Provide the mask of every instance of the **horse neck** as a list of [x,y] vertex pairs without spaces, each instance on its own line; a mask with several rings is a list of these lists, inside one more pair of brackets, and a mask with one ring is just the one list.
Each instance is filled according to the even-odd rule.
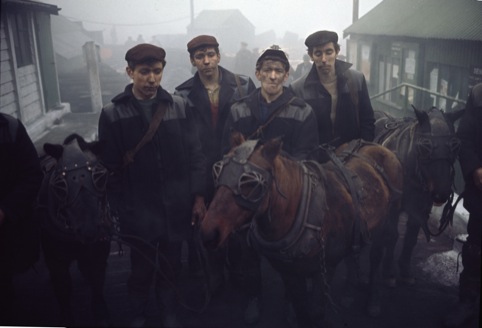
[[266,240],[271,241],[279,240],[288,233],[296,217],[298,205],[300,201],[301,197],[302,178],[300,165],[296,162],[283,157],[278,157],[275,161],[273,169],[273,179],[270,192],[268,196],[268,204],[266,209],[263,213],[257,217],[257,223],[260,232]]

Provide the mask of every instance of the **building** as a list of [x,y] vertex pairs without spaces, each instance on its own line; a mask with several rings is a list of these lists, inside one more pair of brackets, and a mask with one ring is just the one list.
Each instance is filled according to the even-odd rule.
[[59,88],[51,30],[51,15],[57,15],[60,9],[56,6],[28,0],[1,0],[0,45],[0,112],[15,116],[23,122],[32,139],[41,134],[68,109],[61,104]]
[[215,35],[220,45],[220,50],[224,53],[233,55],[239,50],[241,42],[245,42],[249,45],[252,45],[255,40],[255,26],[237,9],[232,10],[202,10],[197,17],[188,25],[187,30],[188,39],[203,34]]
[[365,74],[374,107],[404,116],[412,114],[411,103],[422,110],[434,106],[447,111],[463,106],[468,95],[468,89],[478,81],[482,81],[482,1],[472,0],[384,0],[369,12],[344,30],[344,37],[350,37],[347,41],[348,61]]

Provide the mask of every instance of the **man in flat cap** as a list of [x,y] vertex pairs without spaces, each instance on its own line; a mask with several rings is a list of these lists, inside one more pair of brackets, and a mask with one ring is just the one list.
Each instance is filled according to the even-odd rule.
[[[278,137],[282,137],[283,143],[283,151],[295,158],[301,160],[306,158],[318,144],[318,134],[315,116],[310,106],[303,100],[295,96],[284,84],[288,80],[290,65],[286,53],[275,45],[263,52],[256,61],[255,74],[261,86],[248,96],[232,105],[224,128],[223,139],[223,152],[227,153],[231,147],[230,141],[232,131],[240,132],[247,139],[254,139],[267,140]],[[254,255],[250,258],[258,262],[252,262],[251,267],[252,281],[258,281],[250,287],[245,287],[247,291],[254,295],[261,293],[261,281],[260,262],[258,256]],[[238,234],[239,243],[247,241],[248,229]],[[255,296],[254,300],[260,302],[259,296]],[[254,250],[247,248],[254,254]]]
[[[154,279],[157,299],[162,310],[162,325],[168,327],[181,326],[176,318],[177,302],[175,282],[181,271],[181,244],[190,232],[192,223],[202,218],[205,213],[204,193],[205,189],[205,161],[193,116],[181,97],[170,94],[162,88],[161,81],[166,62],[164,49],[150,44],[138,44],[127,51],[125,58],[127,62],[126,72],[133,81],[102,110],[99,121],[99,139],[104,145],[101,160],[113,174],[109,177],[108,194],[111,207],[119,215],[120,235],[131,247],[131,270],[127,284],[133,315],[130,325],[140,327],[146,325],[147,320],[145,312],[151,286]],[[156,274],[154,263],[160,263],[161,274]]]
[[[187,43],[187,49],[192,66],[196,69],[194,76],[176,87],[175,94],[185,98],[194,118],[198,130],[203,152],[206,158],[206,201],[208,205],[214,194],[214,184],[211,172],[213,164],[222,158],[221,149],[221,138],[230,107],[233,103],[255,90],[255,85],[249,77],[233,73],[219,65],[221,58],[218,42],[214,36],[208,35],[200,35],[195,37]],[[226,256],[225,252],[221,250],[207,253],[209,265],[209,282],[211,291],[216,294],[224,284],[224,272]],[[191,238],[188,242],[188,259],[190,267],[195,274],[197,263],[195,247]]]
[[[374,115],[370,100],[364,75],[360,72],[351,68],[352,64],[337,59],[340,49],[337,33],[324,30],[315,32],[307,37],[305,41],[308,54],[313,62],[312,68],[308,73],[292,83],[291,87],[295,94],[309,103],[315,112],[318,125],[319,137],[319,144],[328,144],[335,147],[352,140],[360,138],[371,142],[374,137]],[[320,161],[326,161],[327,157],[323,154],[318,154]]]

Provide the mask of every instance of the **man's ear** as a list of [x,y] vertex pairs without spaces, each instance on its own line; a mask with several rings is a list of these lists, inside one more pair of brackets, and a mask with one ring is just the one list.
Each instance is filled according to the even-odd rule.
[[133,78],[132,74],[133,76],[133,71],[128,65],[126,68],[126,72],[128,76],[132,79]]

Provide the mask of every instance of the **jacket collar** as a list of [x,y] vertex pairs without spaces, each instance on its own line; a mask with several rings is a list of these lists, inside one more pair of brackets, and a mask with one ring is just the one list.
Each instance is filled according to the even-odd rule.
[[[219,84],[228,84],[231,86],[236,86],[236,82],[234,74],[230,72],[221,66],[219,64],[218,67],[220,75],[220,79]],[[199,74],[200,73],[196,72],[193,77],[176,87],[176,90],[180,91],[183,90],[189,90],[193,89],[194,86],[202,86],[202,83],[200,79]]]
[[[136,100],[132,91],[133,85],[132,83],[128,85],[125,88],[124,92],[121,93],[114,97],[112,100],[113,103],[119,103]],[[156,97],[156,102],[160,102],[162,101],[170,103],[173,103],[173,99],[171,94],[170,94],[160,86],[158,89]]]
[[[345,78],[344,75],[352,65],[351,63],[346,62],[336,59],[335,64],[335,69],[336,75],[338,79],[342,78],[343,79]],[[307,85],[320,84],[319,79],[318,73],[315,64],[313,64],[311,69],[307,76],[305,81],[305,85]]]

